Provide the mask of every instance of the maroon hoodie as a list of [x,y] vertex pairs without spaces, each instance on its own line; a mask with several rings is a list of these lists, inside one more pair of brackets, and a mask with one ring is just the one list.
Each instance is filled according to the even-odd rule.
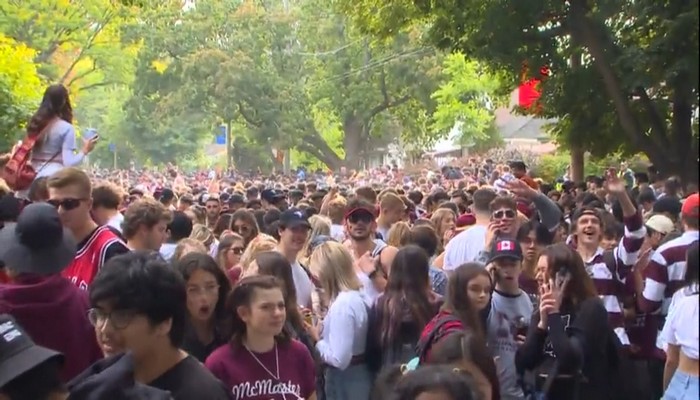
[[23,275],[15,279],[13,283],[0,284],[0,313],[11,314],[37,344],[65,354],[65,362],[61,377],[66,382],[77,375],[103,356],[97,343],[94,330],[87,317],[89,303],[86,292],[79,289],[68,280],[59,275],[45,276]]

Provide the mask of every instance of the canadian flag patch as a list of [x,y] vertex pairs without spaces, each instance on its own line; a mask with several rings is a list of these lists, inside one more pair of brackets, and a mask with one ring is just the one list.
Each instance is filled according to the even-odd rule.
[[512,251],[514,248],[514,242],[510,241],[501,241],[497,243],[496,250],[499,251]]

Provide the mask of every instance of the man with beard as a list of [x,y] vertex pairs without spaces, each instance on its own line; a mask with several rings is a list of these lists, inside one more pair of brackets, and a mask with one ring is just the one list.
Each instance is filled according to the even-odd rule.
[[204,203],[206,210],[206,219],[208,228],[213,229],[215,225],[218,220],[221,209],[221,204],[218,195],[212,194],[207,197]]
[[380,239],[376,239],[376,232],[377,226],[375,208],[369,203],[358,199],[349,203],[345,217],[345,228],[348,239],[345,244],[351,252],[357,263],[356,269],[363,284],[363,290],[367,297],[373,301],[384,291],[389,270],[398,249],[388,245]]

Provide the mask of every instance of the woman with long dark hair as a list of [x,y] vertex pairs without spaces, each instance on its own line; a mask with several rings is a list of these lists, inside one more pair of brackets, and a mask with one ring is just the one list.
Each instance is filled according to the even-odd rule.
[[284,400],[316,400],[315,387],[315,371],[314,362],[307,348],[301,343],[291,338],[284,328],[286,317],[284,290],[279,281],[271,276],[257,275],[241,279],[228,296],[226,309],[232,320],[231,327],[232,335],[229,343],[218,348],[207,358],[205,365],[225,386],[236,400],[255,400],[259,399]]
[[518,372],[534,371],[536,379],[534,383],[535,391],[546,394],[547,398],[552,400],[577,399],[622,399],[615,390],[623,387],[616,387],[612,377],[616,371],[611,369],[613,344],[616,337],[608,321],[608,315],[602,302],[598,297],[592,280],[587,272],[583,261],[577,252],[564,243],[557,243],[544,249],[538,261],[536,277],[540,288],[539,312],[533,314],[525,342],[516,352],[515,362]]
[[194,252],[186,255],[174,263],[174,267],[182,276],[186,283],[187,297],[188,322],[182,348],[200,361],[203,362],[214,349],[225,343],[226,320],[225,301],[230,289],[229,280],[211,256],[202,253]]
[[[308,338],[304,324],[304,320],[297,301],[297,296],[292,273],[289,262],[281,253],[274,251],[266,251],[257,255],[254,261],[257,267],[257,273],[260,275],[267,275],[275,277],[283,287],[285,295],[286,321],[285,328],[292,338],[297,338],[301,337]],[[313,344],[308,342],[311,346],[313,349]]]
[[[447,296],[440,312],[425,326],[417,347],[420,364],[435,363],[437,351],[449,335],[461,332],[468,332],[471,340],[484,351],[487,351],[484,327],[480,315],[490,303],[493,286],[490,275],[481,263],[466,263],[453,270],[449,277],[448,284]],[[495,376],[495,365],[493,359],[487,358],[479,367],[485,376]],[[500,388],[496,381],[491,388],[491,399],[500,399]]]
[[423,328],[437,313],[442,303],[442,299],[431,291],[429,277],[429,263],[427,254],[419,246],[409,245],[400,249],[392,262],[391,270],[385,290],[370,310],[367,349],[368,362],[374,371],[378,371],[380,367],[397,363],[405,363],[415,357],[415,347]]
[[[324,389],[323,370],[320,356],[316,350],[314,342],[307,332],[304,323],[304,316],[297,302],[297,297],[291,268],[288,260],[280,253],[276,251],[266,251],[257,255],[254,261],[258,274],[273,276],[280,282],[285,294],[286,321],[284,329],[292,338],[298,340],[306,346],[314,359],[317,371],[316,393],[319,399],[324,398],[323,394]],[[304,314],[310,316],[312,310],[303,310]]]
[[247,248],[251,241],[258,236],[260,232],[260,228],[254,214],[250,211],[246,209],[239,209],[232,214],[231,221],[231,230],[243,237],[245,246]]
[[32,151],[31,164],[37,172],[37,177],[49,176],[63,168],[78,165],[93,149],[97,140],[97,135],[79,144],[73,124],[73,112],[67,89],[62,85],[58,84],[47,87],[39,108],[30,119],[26,129],[29,136],[40,135]]

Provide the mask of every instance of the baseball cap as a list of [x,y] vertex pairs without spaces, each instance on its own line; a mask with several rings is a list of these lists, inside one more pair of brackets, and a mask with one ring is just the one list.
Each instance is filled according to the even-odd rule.
[[523,257],[522,250],[519,243],[511,239],[498,239],[494,244],[491,250],[491,256],[487,263],[487,265],[499,259],[510,259],[518,261],[522,261]]
[[246,203],[245,199],[242,195],[234,193],[229,197],[228,202],[227,200],[228,205],[243,205]]
[[681,214],[684,216],[697,218],[699,215],[700,201],[698,193],[696,193],[689,196],[683,201],[681,210]]
[[476,224],[476,219],[474,215],[472,214],[462,214],[457,218],[456,223],[456,231],[462,231],[471,226]]
[[658,214],[650,217],[647,221],[645,225],[650,229],[665,235],[672,232],[675,228],[672,220],[664,215]]
[[260,197],[261,199],[266,201],[270,203],[286,198],[284,194],[273,189],[266,189],[261,192]]
[[165,201],[171,201],[175,198],[175,194],[173,190],[169,188],[163,188],[160,194],[159,200],[162,202]]
[[376,218],[376,214],[375,210],[362,206],[361,206],[351,209],[345,213],[345,219],[349,219],[351,216],[356,215],[362,214],[369,215],[372,219]]
[[62,354],[46,348],[36,345],[26,332],[18,325],[13,317],[7,314],[2,314],[0,317],[0,387],[3,387],[25,373],[47,361],[55,359],[63,363],[64,359]]
[[279,221],[280,226],[287,228],[292,228],[302,226],[307,228],[311,228],[305,213],[301,210],[297,208],[291,208],[286,210],[280,214]]

